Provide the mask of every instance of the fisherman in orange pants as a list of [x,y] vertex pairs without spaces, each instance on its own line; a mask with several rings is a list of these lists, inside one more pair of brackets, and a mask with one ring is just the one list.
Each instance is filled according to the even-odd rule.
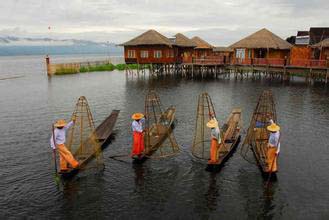
[[132,119],[135,120],[132,122],[133,140],[133,145],[132,154],[132,158],[140,158],[143,156],[144,150],[144,140],[143,127],[144,115],[141,113],[136,113],[132,115]]
[[50,144],[53,150],[55,151],[57,147],[57,149],[59,153],[60,165],[60,172],[66,172],[68,169],[67,165],[68,163],[74,168],[78,168],[79,164],[74,158],[71,152],[67,149],[65,145],[66,137],[66,133],[69,128],[74,124],[75,120],[75,117],[71,122],[67,123],[66,122],[66,121],[62,119],[57,121],[54,125],[55,129],[53,130],[53,134],[50,140]]
[[277,158],[280,151],[280,127],[275,123],[271,120],[270,119],[271,125],[267,126],[267,130],[270,131],[270,135],[268,144],[267,153],[267,160],[268,172],[277,172],[278,168],[277,167]]
[[207,127],[210,128],[211,128],[211,141],[210,156],[210,160],[207,162],[210,164],[214,164],[218,163],[218,154],[219,146],[221,142],[220,134],[220,130],[218,126],[218,122],[217,122],[216,118],[212,118],[209,122],[208,120]]

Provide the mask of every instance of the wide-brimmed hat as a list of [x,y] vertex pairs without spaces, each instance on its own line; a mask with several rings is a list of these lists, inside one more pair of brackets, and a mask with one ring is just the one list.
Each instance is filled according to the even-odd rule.
[[267,126],[267,130],[271,131],[272,132],[276,132],[280,130],[280,127],[275,123],[270,124],[272,125]]
[[54,126],[58,128],[59,127],[63,127],[68,123],[63,119],[61,119],[57,121],[54,125]]
[[206,125],[206,126],[210,128],[214,128],[218,127],[218,122],[216,120],[212,119],[208,121]]
[[144,114],[140,113],[135,113],[132,115],[132,119],[135,120],[139,120],[143,118],[144,118]]

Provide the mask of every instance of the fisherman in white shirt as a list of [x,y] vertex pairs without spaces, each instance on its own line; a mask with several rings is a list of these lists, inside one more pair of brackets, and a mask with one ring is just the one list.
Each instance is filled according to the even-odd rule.
[[144,133],[143,133],[144,115],[141,113],[136,113],[132,115],[132,119],[134,120],[131,125],[133,133],[133,142],[132,157],[135,158],[141,158],[144,152],[145,147],[144,144]]
[[214,164],[218,162],[218,154],[219,146],[221,143],[220,130],[219,128],[217,119],[214,117],[212,117],[212,119],[208,121],[207,126],[207,127],[211,128],[211,137],[210,156],[210,160],[207,162],[210,164]]
[[280,151],[280,127],[272,120],[270,120],[271,125],[267,126],[267,130],[271,133],[270,134],[268,142],[267,159],[268,172],[275,172],[278,170],[277,167],[277,157]]
[[60,165],[60,170],[61,172],[65,172],[69,169],[68,168],[67,164],[69,163],[73,168],[78,168],[79,164],[74,158],[71,152],[67,149],[65,145],[66,139],[66,133],[69,128],[74,124],[75,120],[75,118],[74,117],[72,121],[68,123],[64,120],[63,119],[59,120],[54,124],[53,133],[50,140],[50,144],[51,148],[55,151],[57,149],[59,153]]

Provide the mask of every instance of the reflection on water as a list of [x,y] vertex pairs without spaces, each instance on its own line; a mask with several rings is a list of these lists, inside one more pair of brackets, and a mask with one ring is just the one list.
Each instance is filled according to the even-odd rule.
[[[107,218],[128,219],[153,218],[178,219],[226,219],[291,218],[295,219],[302,218],[315,219],[329,215],[327,210],[329,177],[327,170],[329,150],[328,146],[329,100],[329,88],[322,85],[309,86],[297,81],[286,84],[277,81],[220,79],[216,80],[185,80],[172,78],[148,79],[125,78],[125,72],[97,72],[47,78],[43,57],[32,56],[30,57],[0,58],[0,75],[22,75],[26,77],[0,81],[0,131],[1,135],[0,150],[0,218],[22,218],[27,217],[44,219],[54,215],[58,218]],[[266,189],[259,170],[255,165],[242,159],[239,148],[227,162],[219,174],[211,174],[205,171],[205,165],[195,161],[190,154],[198,95],[202,92],[208,92],[212,98],[219,122],[224,122],[233,108],[241,107],[243,111],[243,124],[247,127],[258,97],[264,89],[272,89],[277,102],[278,121],[281,126],[283,134],[279,165],[278,181],[273,183]],[[110,114],[112,109],[121,109],[115,130],[116,137],[104,151],[104,171],[91,171],[81,172],[73,181],[65,183],[62,190],[58,190],[54,182],[49,142],[51,123],[59,118],[70,118],[76,99],[82,95],[87,97],[96,126]],[[175,157],[158,160],[151,159],[139,166],[132,166],[130,157],[111,159],[111,155],[128,155],[131,151],[132,136],[130,126],[132,112],[143,111],[145,95],[150,88],[157,90],[164,108],[172,105],[176,106],[178,123],[174,131],[178,144],[182,146],[181,153]],[[68,57],[57,57],[64,60]]]
[[136,188],[140,188],[143,187],[144,183],[144,179],[145,171],[143,164],[133,164],[133,168],[135,172],[135,184]]
[[209,179],[209,183],[208,190],[205,196],[206,197],[207,205],[207,206],[211,211],[216,210],[218,204],[217,203],[217,197],[219,196],[219,192],[216,179],[217,178],[217,174],[215,173],[210,173]]

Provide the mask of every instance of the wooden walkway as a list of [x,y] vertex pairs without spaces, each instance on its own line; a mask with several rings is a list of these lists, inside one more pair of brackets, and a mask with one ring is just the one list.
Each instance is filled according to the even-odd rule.
[[307,82],[321,81],[319,82],[329,83],[329,61],[325,60],[291,60],[293,61],[282,59],[266,59],[262,58],[256,59],[243,59],[223,62],[225,61],[223,59],[215,58],[210,59],[204,58],[206,59],[197,59],[190,63],[156,64],[152,64],[150,71],[150,76],[158,76],[173,75],[188,79],[201,78],[208,78],[229,77],[233,75],[236,78],[250,77],[259,78],[263,76],[267,78],[273,79],[277,78],[283,81],[290,81],[295,76],[304,77]]

